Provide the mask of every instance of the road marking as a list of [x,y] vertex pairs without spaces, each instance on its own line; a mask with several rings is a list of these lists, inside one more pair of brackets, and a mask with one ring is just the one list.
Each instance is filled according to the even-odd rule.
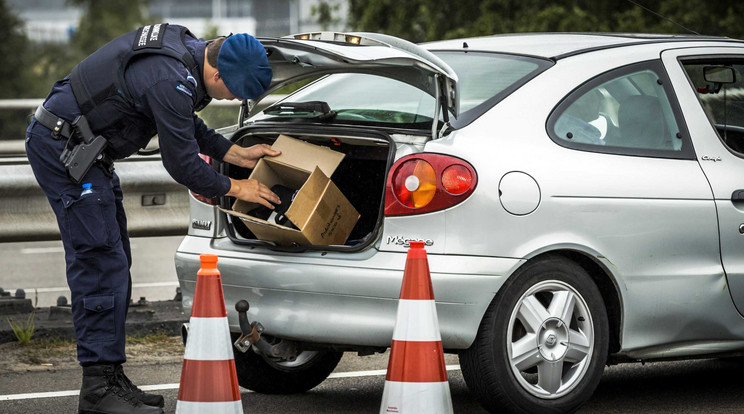
[[60,292],[68,292],[70,291],[68,287],[48,287],[46,288],[23,288],[23,289],[27,294],[27,296],[29,292],[45,293]]
[[17,394],[7,395],[0,395],[0,401],[20,400],[59,397],[73,396],[79,394],[79,390],[74,390],[72,391],[60,391],[56,392],[34,393]]
[[[386,375],[387,370],[372,370],[370,371],[365,371],[345,372],[333,373],[327,378],[350,378],[371,376]],[[460,365],[446,365],[446,371],[458,370],[460,369]]]
[[[39,254],[60,253],[64,253],[64,246],[55,246],[53,247],[38,247],[24,248],[20,249],[20,254]],[[137,244],[130,242],[130,250],[137,250]]]
[[[149,283],[136,283],[131,286],[134,288],[164,287],[175,287],[179,286],[178,282],[153,282]],[[28,293],[29,292],[47,293],[60,292],[68,292],[70,291],[68,287],[49,287],[45,288],[24,288],[24,291]]]
[[20,254],[40,254],[59,253],[63,253],[65,249],[61,246],[57,247],[53,247],[33,248],[24,248],[20,249]]
[[154,287],[162,287],[179,286],[179,282],[153,282],[149,283],[136,283],[132,285],[133,288]]
[[[70,390],[66,391],[49,392],[37,393],[28,393],[20,394],[0,395],[0,401],[35,399],[61,397],[75,396],[79,395],[79,390]],[[385,375],[388,370],[371,370],[369,371],[341,372],[337,373],[333,373],[327,378],[352,378],[374,376]],[[161,384],[138,386],[144,391],[154,391],[179,389],[180,383],[171,383],[169,384]],[[460,365],[446,365],[446,371],[460,370]],[[254,391],[241,389],[241,393],[251,393]]]

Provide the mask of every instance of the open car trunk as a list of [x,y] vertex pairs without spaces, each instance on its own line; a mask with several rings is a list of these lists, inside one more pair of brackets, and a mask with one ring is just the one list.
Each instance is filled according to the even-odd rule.
[[[262,240],[253,233],[242,219],[233,215],[224,213],[227,219],[226,227],[228,236],[234,242],[242,244],[271,246],[278,249],[297,250],[315,249],[330,250],[358,250],[374,242],[383,219],[385,186],[387,174],[395,154],[395,144],[387,134],[367,129],[319,126],[297,127],[280,126],[276,127],[251,125],[240,129],[232,136],[232,141],[245,148],[257,144],[273,144],[282,135],[338,152],[345,155],[329,178],[357,211],[360,215],[344,244],[328,245],[301,245],[297,243],[285,244]],[[234,179],[247,179],[254,170],[225,163],[221,167],[222,173]],[[231,210],[236,200],[232,197],[225,196],[220,199],[220,207],[224,210]]]
[[[226,231],[235,243],[273,246],[282,249],[359,250],[375,242],[383,220],[386,177],[395,155],[396,146],[390,136],[372,127],[352,127],[334,126],[314,122],[271,124],[261,121],[239,129],[231,140],[244,148],[261,143],[269,144],[293,142],[289,148],[303,148],[298,154],[280,161],[281,156],[262,159],[252,171],[223,163],[221,173],[236,179],[257,178],[270,187],[285,183],[289,184],[281,190],[292,197],[291,207],[280,219],[291,219],[288,228],[267,209],[268,215],[259,217],[260,205],[222,196],[220,208],[227,219]],[[437,136],[440,109],[446,122],[450,113],[457,117],[459,105],[457,75],[445,62],[427,50],[402,39],[374,33],[341,33],[319,32],[276,38],[262,38],[273,73],[272,81],[264,96],[287,84],[314,77],[336,74],[360,73],[394,79],[414,87],[433,97],[435,114],[432,118],[431,137]],[[277,112],[295,115],[297,104],[287,103],[285,108],[279,105]],[[307,159],[318,158],[318,164],[308,165]],[[316,193],[318,202],[310,206]],[[332,167],[328,168],[328,159],[333,159]],[[283,180],[279,177],[283,174],[291,177]]]

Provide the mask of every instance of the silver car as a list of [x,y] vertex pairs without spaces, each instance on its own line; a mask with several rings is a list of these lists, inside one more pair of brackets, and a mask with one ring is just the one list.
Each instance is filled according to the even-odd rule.
[[[322,246],[281,245],[257,239],[240,220],[224,213],[234,199],[210,200],[195,194],[191,200],[191,226],[175,257],[185,311],[190,313],[200,253],[218,254],[230,324],[237,338],[240,332],[236,302],[248,301],[247,319],[263,325],[261,345],[236,354],[239,383],[262,393],[302,393],[328,377],[345,350],[365,355],[386,350],[391,344],[408,241],[425,240],[444,350],[458,354],[464,378],[485,409],[494,412],[572,412],[592,396],[606,364],[680,358],[742,355],[744,346],[744,41],[716,37],[600,34],[523,34],[452,40],[417,45],[379,34],[313,33],[263,41],[275,74],[271,90],[305,78],[313,80],[278,103],[240,122],[231,132],[232,141],[244,146],[273,142],[281,133],[342,152],[346,157],[330,178],[362,215],[344,245]],[[212,161],[223,174],[245,179],[251,171]]]

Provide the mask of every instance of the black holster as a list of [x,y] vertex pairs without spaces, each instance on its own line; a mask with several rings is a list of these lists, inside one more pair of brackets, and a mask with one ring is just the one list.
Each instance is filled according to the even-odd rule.
[[99,135],[94,135],[85,117],[80,115],[71,124],[47,110],[43,106],[39,106],[34,115],[38,122],[51,130],[53,139],[68,138],[67,144],[59,159],[65,167],[68,177],[78,185],[94,163],[98,162],[102,169],[109,177],[113,176],[114,167],[112,158],[103,152],[108,143],[106,139]]
[[[71,149],[66,147],[60,156],[60,160],[65,167],[68,177],[78,185],[95,162],[100,162],[103,158],[103,151],[108,143],[105,138],[100,135],[94,135],[89,126],[85,117],[82,115],[76,118],[71,124],[72,130],[72,136],[77,142]],[[110,163],[108,168],[102,168],[107,175],[112,176],[113,170],[113,163]]]

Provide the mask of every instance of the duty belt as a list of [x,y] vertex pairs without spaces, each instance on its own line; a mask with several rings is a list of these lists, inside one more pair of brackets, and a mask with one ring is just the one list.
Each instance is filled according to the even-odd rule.
[[40,104],[35,111],[34,117],[38,122],[52,131],[52,138],[57,140],[62,139],[69,139],[72,134],[72,127],[70,123],[62,118],[59,117],[49,111]]
[[[62,118],[57,116],[41,105],[35,110],[34,118],[42,125],[51,130],[51,137],[56,140],[67,139],[69,147],[69,141],[73,141],[73,143],[79,143],[80,140],[74,135],[74,125]],[[114,161],[112,157],[105,152],[101,152],[99,156],[96,158],[95,163],[99,165],[107,176],[112,177],[114,170]],[[63,157],[68,153],[67,148],[63,153]]]

